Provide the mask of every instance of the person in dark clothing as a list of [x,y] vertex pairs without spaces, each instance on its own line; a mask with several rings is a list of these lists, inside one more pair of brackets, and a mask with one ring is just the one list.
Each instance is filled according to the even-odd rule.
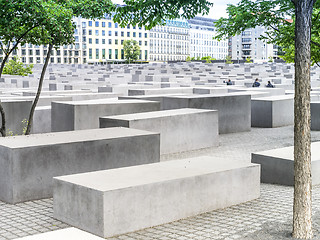
[[253,87],[259,87],[260,85],[258,78],[257,77],[255,81],[252,86]]
[[274,86],[269,80],[268,83],[266,86],[266,87],[273,88],[274,88]]
[[226,82],[227,84],[228,85],[233,85],[233,84],[230,79]]

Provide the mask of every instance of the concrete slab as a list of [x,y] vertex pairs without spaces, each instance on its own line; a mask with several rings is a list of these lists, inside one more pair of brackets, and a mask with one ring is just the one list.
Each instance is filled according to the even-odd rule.
[[37,134],[26,136],[9,137],[1,139],[0,148],[0,153],[2,157],[0,159],[0,200],[10,203],[15,203],[37,199],[48,198],[52,196],[52,177],[62,175],[92,171],[122,167],[156,162],[160,162],[160,138],[159,134],[140,130],[125,128],[100,129],[64,132],[45,134]]
[[102,237],[109,237],[173,221],[216,209],[223,208],[258,198],[260,194],[260,169],[259,165],[239,163],[225,159],[215,159],[203,156],[197,158],[178,160],[118,169],[58,177],[54,178],[54,217],[69,224],[80,228]]
[[[283,185],[287,185],[294,186],[294,146],[288,147],[275,149],[256,153],[252,153],[252,163],[257,163],[261,165],[261,182],[266,183],[279,184]],[[320,142],[315,142],[311,144],[311,156],[312,178],[312,184],[315,185],[320,184]]]
[[160,132],[160,153],[165,154],[196,150],[197,149],[206,148],[219,145],[218,134],[218,111],[213,110],[193,109],[183,109],[160,111],[121,115],[106,117],[100,117],[100,127],[104,128],[107,127],[126,127],[144,130],[154,132]]

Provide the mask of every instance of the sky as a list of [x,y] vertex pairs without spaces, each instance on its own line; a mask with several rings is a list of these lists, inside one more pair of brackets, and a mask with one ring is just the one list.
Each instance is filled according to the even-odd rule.
[[203,17],[206,17],[215,19],[219,19],[221,17],[228,17],[227,13],[226,12],[227,4],[236,4],[241,1],[239,0],[213,0],[209,1],[214,3],[214,4],[209,13],[210,14]]
[[[209,13],[210,14],[203,16],[206,17],[215,19],[219,19],[221,17],[228,17],[226,11],[227,4],[236,4],[241,0],[211,0],[209,1],[214,3],[214,4]],[[114,3],[123,4],[123,1],[121,0],[113,0]],[[202,15],[197,15],[200,16]]]

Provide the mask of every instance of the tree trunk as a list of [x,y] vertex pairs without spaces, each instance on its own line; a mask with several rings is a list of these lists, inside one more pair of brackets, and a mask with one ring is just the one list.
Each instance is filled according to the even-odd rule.
[[[0,112],[2,120],[0,131],[2,137],[6,137],[6,124],[5,113],[2,105],[0,102]],[[9,57],[9,56],[12,51],[9,53],[5,54],[5,56],[1,64],[0,69],[0,79],[2,75],[2,74],[5,64],[5,63]]]
[[311,20],[313,5],[316,0],[295,0],[295,11],[296,15],[295,30],[295,89],[294,112],[295,117],[294,122],[294,195],[293,218],[293,237],[300,239],[311,239],[313,235],[312,230],[312,203],[311,192],[312,188],[311,169],[311,146],[310,123],[310,51],[311,29]]
[[34,112],[40,96],[42,88],[44,78],[47,67],[50,59],[51,53],[52,47],[53,49],[53,44],[49,44],[49,46],[45,62],[42,70],[41,75],[39,82],[37,93],[34,101],[30,111],[27,128],[25,135],[29,135],[31,130],[33,118]]

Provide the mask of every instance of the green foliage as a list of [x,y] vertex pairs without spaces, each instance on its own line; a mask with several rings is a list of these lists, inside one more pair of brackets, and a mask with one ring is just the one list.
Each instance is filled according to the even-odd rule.
[[228,64],[233,64],[232,60],[231,62],[231,58],[228,54],[225,59],[225,63]]
[[33,64],[32,64],[25,66],[24,65],[20,60],[18,57],[15,57],[9,61],[5,66],[3,70],[4,75],[5,74],[14,75],[27,76],[28,74],[32,74],[32,72]]
[[[23,119],[21,122],[22,126],[22,135],[26,135],[25,134],[27,130],[28,121],[27,119]],[[17,136],[18,134],[13,132],[12,130],[8,129],[7,134],[7,136]]]
[[195,59],[195,57],[193,57],[192,56],[191,61],[194,61]]
[[204,15],[209,13],[210,8],[213,4],[206,0],[168,0],[164,1],[144,0],[124,0],[124,6],[118,7],[116,9],[114,17],[114,21],[119,22],[121,26],[125,27],[129,24],[134,26],[138,25],[140,27],[145,26],[146,29],[150,29],[157,25],[165,25],[165,19],[173,19],[182,18],[189,19],[194,17],[200,13]]
[[137,42],[138,41],[132,40],[125,40],[123,43],[124,55],[128,62],[136,61],[138,58],[140,54],[140,48]]
[[[295,20],[295,8],[292,0],[271,0],[267,1],[263,0],[241,0],[237,5],[228,4],[227,11],[230,17],[226,18],[220,18],[215,24],[217,31],[215,39],[220,40],[229,38],[229,37],[241,34],[244,30],[257,27],[265,27],[268,31],[259,39],[265,39],[269,43],[277,45],[283,50],[279,55],[288,62],[294,62],[294,58]],[[320,11],[320,1],[317,0],[313,9],[311,36],[312,43],[311,46],[311,59],[313,64],[320,61]]]
[[269,59],[268,62],[273,62],[273,58],[270,56],[267,58]]
[[248,57],[247,59],[246,57],[245,63],[252,63],[252,61],[250,57]]
[[196,59],[197,61],[201,60],[200,56],[199,55]]
[[191,61],[191,57],[189,56],[187,56],[186,60],[187,62]]

